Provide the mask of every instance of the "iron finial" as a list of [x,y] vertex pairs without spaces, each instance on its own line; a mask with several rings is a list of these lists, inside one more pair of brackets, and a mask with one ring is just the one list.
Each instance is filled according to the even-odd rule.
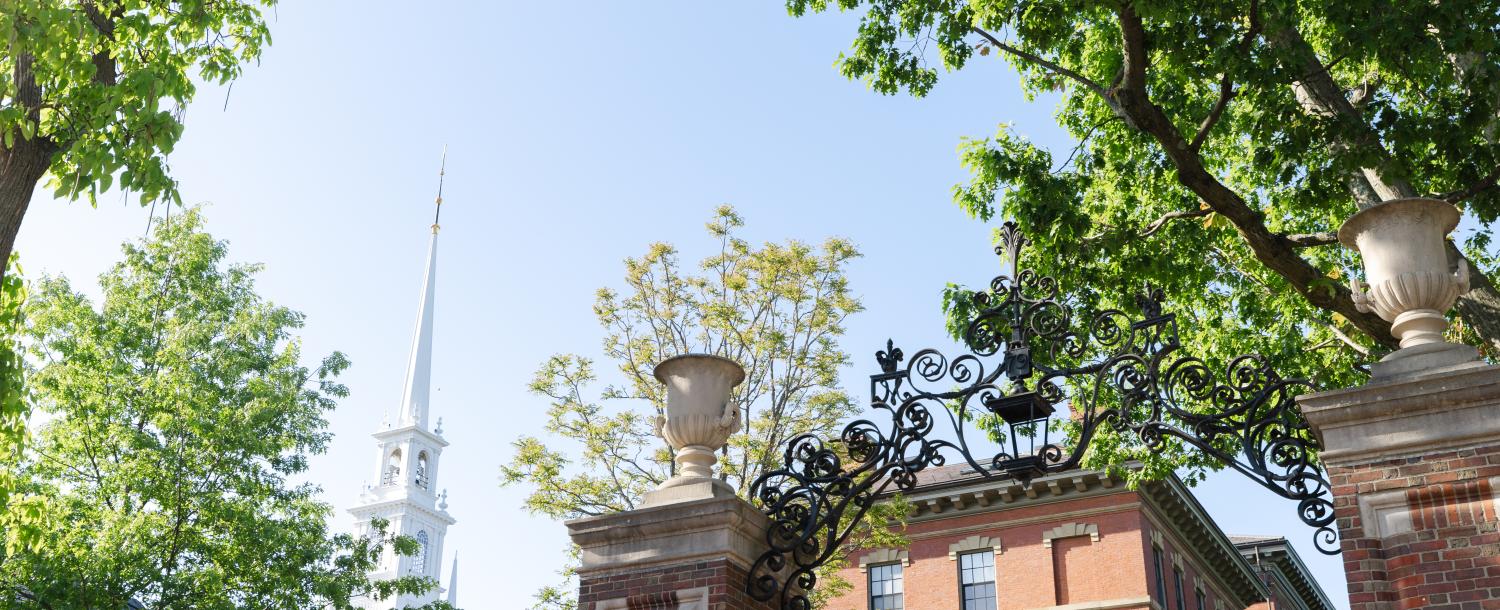
[[445,173],[446,159],[446,145],[444,145],[441,157],[439,176],[439,183],[435,200],[435,208],[434,221],[432,225],[432,230],[435,235],[440,229],[439,219],[443,200],[442,193]]

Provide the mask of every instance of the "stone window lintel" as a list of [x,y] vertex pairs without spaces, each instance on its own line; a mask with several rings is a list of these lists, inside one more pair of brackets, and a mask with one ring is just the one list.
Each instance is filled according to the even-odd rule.
[[1091,542],[1098,542],[1100,537],[1097,524],[1066,523],[1043,532],[1042,542],[1045,548],[1051,548],[1054,539],[1088,535]]

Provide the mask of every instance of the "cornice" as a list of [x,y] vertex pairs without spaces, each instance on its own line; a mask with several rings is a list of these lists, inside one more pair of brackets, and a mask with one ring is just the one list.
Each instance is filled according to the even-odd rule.
[[361,505],[347,510],[351,515],[362,519],[388,508],[397,508],[406,509],[405,512],[420,514],[450,526],[455,524],[456,520],[447,511],[428,508],[407,498],[396,498],[388,500],[384,500]]
[[[1254,569],[1185,487],[1176,476],[1143,485],[1140,494],[1149,510],[1142,512],[1155,528],[1171,538],[1176,551],[1190,555],[1197,569],[1215,574],[1219,582],[1231,588],[1233,596],[1241,608],[1265,599],[1268,595]],[[1219,556],[1211,560],[1204,554],[1206,550]],[[1169,520],[1171,527],[1164,527],[1159,519]]]
[[448,447],[449,443],[442,437],[424,428],[419,427],[414,424],[381,430],[371,434],[374,439],[383,441],[402,436],[413,436],[421,438],[440,448]]
[[1101,471],[1071,471],[1037,478],[1028,487],[1012,480],[997,480],[978,477],[919,487],[903,497],[912,507],[908,522],[913,523],[942,519],[960,515],[978,514],[1076,500],[1082,498],[1131,493],[1122,480]]
[[[1332,610],[1333,605],[1326,593],[1317,583],[1306,566],[1284,538],[1262,542],[1248,542],[1237,545],[1242,554],[1258,555],[1268,558],[1277,578],[1287,584],[1289,590],[1293,591],[1299,596],[1301,604],[1313,610]],[[1265,564],[1256,559],[1256,563],[1264,568]]]

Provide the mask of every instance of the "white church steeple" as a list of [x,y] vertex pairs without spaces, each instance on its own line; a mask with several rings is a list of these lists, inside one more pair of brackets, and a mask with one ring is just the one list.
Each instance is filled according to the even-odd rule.
[[458,567],[457,554],[455,551],[450,572],[450,583],[447,592],[447,602],[453,607],[457,608],[457,581]]
[[[409,536],[419,542],[418,554],[400,557],[388,548],[380,566],[371,576],[377,580],[411,575],[428,577],[439,583],[444,541],[447,528],[456,522],[447,510],[446,491],[441,497],[436,493],[441,454],[448,443],[442,436],[441,424],[434,430],[429,428],[435,292],[436,250],[439,227],[435,213],[417,314],[417,322],[410,351],[400,411],[393,425],[382,424],[373,436],[376,441],[376,486],[367,488],[361,496],[359,505],[349,511],[356,521],[356,535],[370,535],[372,518],[388,521],[387,533]],[[383,600],[360,600],[360,607],[379,610],[421,605],[440,599],[444,589],[437,587],[424,596],[404,596]],[[435,203],[440,214],[444,168],[440,169],[438,193]]]
[[437,246],[440,228],[439,221],[442,202],[442,189],[445,172],[446,152],[445,148],[439,176],[438,193],[435,200],[435,212],[423,281],[423,286],[417,312],[417,320],[407,368],[401,406],[400,424],[413,424],[421,428],[427,428],[429,412],[435,285]]

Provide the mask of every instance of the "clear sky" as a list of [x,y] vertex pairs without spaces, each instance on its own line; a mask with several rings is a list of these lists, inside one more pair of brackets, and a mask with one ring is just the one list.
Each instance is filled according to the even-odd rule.
[[[876,350],[891,336],[910,353],[923,346],[946,347],[938,295],[946,281],[981,286],[1000,270],[989,244],[991,227],[969,219],[950,201],[950,188],[965,177],[955,154],[961,136],[988,136],[1001,121],[1065,157],[1072,143],[1051,121],[1055,100],[1025,101],[1010,68],[992,57],[944,79],[928,98],[882,97],[838,76],[831,63],[849,43],[858,20],[848,14],[789,19],[779,2],[534,2],[285,2],[273,17],[274,45],[230,90],[206,86],[186,115],[187,135],[170,160],[188,202],[205,204],[209,231],[229,241],[232,260],[266,263],[258,285],[262,295],[308,314],[303,336],[308,364],[337,348],[355,364],[344,378],[353,393],[330,418],[335,438],[329,453],[312,460],[310,476],[342,512],[374,471],[373,433],[385,412],[397,408],[414,319],[440,150],[449,147],[437,290],[433,415],[444,418],[448,441],[439,482],[459,523],[449,529],[443,578],[455,551],[462,557],[459,604],[470,609],[526,608],[537,585],[556,581],[567,539],[563,525],[522,511],[523,489],[499,489],[497,471],[518,434],[540,434],[546,403],[524,390],[531,373],[552,352],[598,355],[603,334],[590,312],[595,289],[621,285],[622,261],[656,240],[673,241],[692,262],[712,246],[702,227],[718,203],[733,203],[748,222],[743,235],[755,241],[847,236],[865,253],[850,269],[851,285],[868,310],[851,318],[843,346],[855,356],[842,381],[863,401]],[[67,274],[81,287],[119,258],[119,243],[144,233],[149,211],[113,192],[95,209],[38,195],[17,242],[28,275]],[[1347,606],[1340,563],[1315,552],[1292,504],[1227,473],[1198,488],[1200,499],[1228,533],[1284,535],[1291,539],[1337,605]]]

